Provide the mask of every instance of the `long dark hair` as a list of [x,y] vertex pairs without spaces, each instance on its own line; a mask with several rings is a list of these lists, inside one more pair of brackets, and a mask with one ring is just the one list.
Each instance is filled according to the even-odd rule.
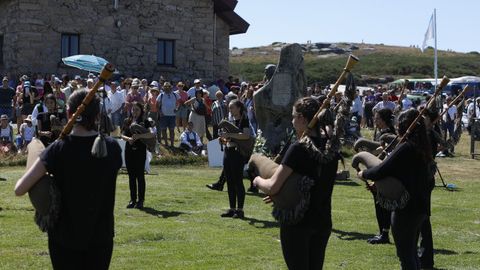
[[[98,114],[100,113],[100,99],[95,95],[91,101],[86,107],[84,111],[76,121],[76,123],[81,125],[88,130],[96,130],[97,128],[96,122]],[[69,97],[67,104],[67,109],[69,113],[73,115],[77,109],[82,103],[84,99],[89,93],[84,89],[80,89],[73,92]]]
[[[293,106],[296,113],[300,114],[310,123],[315,116],[315,115],[320,108],[320,102],[316,98],[310,97],[304,97],[299,99],[295,102]],[[317,121],[316,126],[312,128],[320,135],[323,128],[325,134],[327,134],[326,126],[333,124],[333,120],[329,110],[328,109],[322,113],[321,120]]]
[[144,113],[145,115],[144,107],[141,103],[134,101],[136,102],[132,102],[132,107],[131,109],[136,106],[137,107],[140,109],[140,114],[138,118],[136,119],[133,118],[133,113],[130,113],[130,117],[126,120],[128,120],[128,126],[130,126],[133,121],[133,120],[137,120],[137,122],[142,122],[144,119]]
[[52,94],[49,94],[45,96],[44,101],[45,106],[46,106],[46,102],[47,100],[51,100],[53,101],[55,105],[54,106],[54,111],[58,110],[57,109],[57,101],[56,97]]
[[295,111],[300,114],[310,122],[320,107],[319,102],[315,99],[311,97],[305,97],[297,100],[294,104]]
[[240,108],[240,112],[241,116],[240,119],[247,117],[247,111],[245,106],[243,102],[239,99],[235,99],[231,101],[230,100],[230,104],[232,104],[239,108]]
[[394,118],[393,111],[387,108],[382,108],[376,112],[380,118],[394,134],[395,130],[393,123]]
[[[413,130],[406,139],[406,141],[414,145],[417,153],[421,155],[423,160],[428,163],[432,160],[432,150],[430,141],[423,119],[420,119]],[[398,132],[400,136],[404,135],[411,124],[416,118],[420,113],[415,109],[411,108],[401,113],[398,118]]]

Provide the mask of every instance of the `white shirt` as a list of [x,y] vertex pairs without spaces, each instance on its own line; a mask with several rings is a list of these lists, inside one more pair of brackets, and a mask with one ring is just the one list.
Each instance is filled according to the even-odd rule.
[[351,113],[356,113],[360,116],[363,116],[363,113],[362,102],[359,96],[355,96],[357,97],[353,100],[353,103],[351,109]]
[[4,128],[0,128],[0,137],[6,137],[10,139],[8,140],[12,140],[11,135],[11,125],[10,127],[9,123],[5,129]]
[[457,109],[455,105],[454,105],[449,108],[447,104],[443,104],[445,105],[443,107],[445,111],[448,107],[448,109],[447,113],[444,114],[442,119],[446,122],[447,120],[447,114],[451,115],[450,116],[450,120],[455,120],[455,116],[457,113]]
[[208,87],[207,91],[209,92],[209,98],[212,100],[216,100],[216,92],[220,90],[220,89],[217,85],[213,85],[209,87]]
[[[38,106],[39,106],[41,105],[36,105],[33,110],[32,115],[32,125],[35,126],[37,125],[37,118],[39,113],[38,110]],[[43,106],[43,112],[47,112],[48,110],[48,109],[42,102]]]
[[123,91],[118,91],[118,90],[114,92],[116,93],[112,93],[112,91],[108,91],[108,97],[110,101],[111,109],[111,113],[115,112],[121,108],[125,101],[125,96]]
[[29,127],[27,123],[22,123],[21,127],[20,125],[20,130],[22,134],[23,132],[23,139],[26,141],[30,141],[33,139],[34,135],[35,129],[33,125]]
[[380,101],[373,107],[372,111],[375,112],[380,110],[384,108],[387,108],[393,111],[394,111],[395,107],[395,103],[391,101]]
[[[474,111],[474,107],[477,102],[475,101],[471,103],[470,103],[467,108],[467,115],[469,119],[473,117]],[[475,112],[476,118],[480,118],[480,105],[477,105],[475,109]]]
[[192,87],[187,91],[187,93],[190,99],[191,98],[195,97],[195,93],[197,90],[199,90],[205,91],[206,90],[201,87],[198,88],[198,89],[195,87],[196,86]]
[[412,108],[413,103],[412,102],[411,100],[406,97],[404,97],[402,101],[402,111],[408,110],[408,109]]
[[190,140],[194,140],[196,137],[196,141],[197,147],[202,146],[202,144],[200,140],[200,136],[193,131],[194,130],[190,131],[187,128],[180,136],[180,142],[192,147],[192,146],[189,141]]

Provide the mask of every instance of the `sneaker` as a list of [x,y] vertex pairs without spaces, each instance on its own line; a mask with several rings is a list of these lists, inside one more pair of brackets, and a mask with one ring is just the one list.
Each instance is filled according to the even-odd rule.
[[233,217],[236,213],[236,211],[232,209],[229,209],[228,211],[222,214],[221,213],[221,217]]
[[220,184],[216,183],[211,183],[213,184],[207,184],[206,187],[212,190],[223,191],[224,186]]
[[371,244],[385,244],[390,243],[389,240],[388,233],[385,233],[385,232],[381,234],[368,239],[367,242]]
[[136,203],[134,201],[130,201],[127,206],[126,208],[130,209],[135,207]]
[[232,217],[232,218],[236,218],[243,219],[244,217],[244,211],[242,210],[236,210],[233,216]]

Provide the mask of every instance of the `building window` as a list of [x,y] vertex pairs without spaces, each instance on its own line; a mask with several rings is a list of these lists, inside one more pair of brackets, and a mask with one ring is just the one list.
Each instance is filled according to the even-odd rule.
[[0,35],[0,64],[1,66],[4,62],[3,46],[4,40],[4,36],[2,35]]
[[70,56],[79,54],[79,35],[77,34],[62,34],[61,39],[61,56],[62,58]]
[[174,61],[175,41],[173,40],[158,40],[157,62],[158,65],[168,65],[172,66],[174,65]]

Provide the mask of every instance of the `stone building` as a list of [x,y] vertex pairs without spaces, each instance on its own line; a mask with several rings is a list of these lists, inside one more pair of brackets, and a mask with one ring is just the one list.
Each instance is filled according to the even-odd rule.
[[237,0],[55,0],[1,0],[0,5],[0,74],[8,73],[13,76],[32,73],[52,73],[85,74],[76,69],[65,66],[61,61],[62,57],[78,54],[92,54],[103,57],[115,65],[121,74],[132,75],[155,79],[162,75],[168,78],[189,79],[197,77],[207,79],[224,78],[228,77],[229,36],[246,32],[250,25],[234,12]]

